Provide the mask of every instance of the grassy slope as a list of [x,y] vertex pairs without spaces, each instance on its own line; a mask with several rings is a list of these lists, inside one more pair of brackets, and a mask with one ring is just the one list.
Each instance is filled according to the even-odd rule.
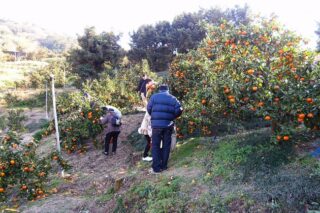
[[14,82],[17,81],[23,80],[25,78],[24,75],[29,72],[31,72],[40,68],[47,65],[47,63],[46,62],[34,61],[18,61],[16,62],[0,62],[0,86],[1,90],[3,90],[9,88],[14,88]]
[[[302,212],[306,209],[320,209],[320,183],[319,162],[307,156],[297,155],[292,142],[280,146],[269,144],[270,133],[268,129],[261,129],[245,133],[223,137],[215,144],[204,138],[190,139],[180,146],[172,155],[170,161],[170,170],[150,180],[140,182],[130,188],[123,198],[118,201],[118,210],[122,208],[140,212],[230,212],[234,211],[241,212],[267,212],[271,211],[278,212]],[[143,170],[148,166],[142,166]]]
[[[46,199],[26,204],[29,206],[23,210],[46,209],[50,206],[63,204],[66,211],[75,210],[87,210],[91,212],[102,212],[108,208],[108,212],[303,212],[307,209],[320,210],[320,165],[318,161],[298,152],[299,148],[295,146],[293,141],[280,145],[274,145],[269,142],[270,132],[269,128],[263,128],[221,137],[214,143],[208,138],[191,138],[180,142],[170,158],[169,170],[159,175],[148,175],[149,163],[139,161],[123,171],[119,167],[128,166],[126,150],[115,163],[109,162],[113,159],[105,160],[99,150],[93,150],[84,156],[72,156],[71,164],[77,162],[73,170],[77,173],[90,173],[92,169],[96,170],[88,176],[78,176],[75,180],[70,182],[55,176],[50,182],[50,187],[58,188],[58,194],[50,196]],[[133,131],[130,137],[137,149],[142,148],[145,142],[133,130],[141,119],[132,114],[128,121],[136,124],[132,126],[130,132]],[[118,192],[114,190],[114,181],[117,177],[116,172],[109,172],[108,168],[118,171],[124,181]],[[106,174],[114,176],[114,178],[105,179]],[[302,139],[301,134],[294,139],[297,141]],[[66,194],[72,191],[73,194]],[[123,164],[118,164],[121,160]],[[53,208],[51,212],[56,212]]]

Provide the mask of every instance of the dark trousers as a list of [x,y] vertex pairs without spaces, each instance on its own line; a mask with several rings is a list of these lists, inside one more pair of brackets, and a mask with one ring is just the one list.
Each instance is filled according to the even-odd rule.
[[[170,153],[171,143],[171,137],[173,129],[173,127],[168,127],[170,128],[153,128],[152,131],[152,156],[153,160],[152,165],[154,172],[159,172],[162,170],[166,170]],[[161,140],[163,143],[162,148],[160,148]]]
[[145,135],[146,141],[147,142],[146,146],[144,150],[143,157],[147,157],[148,155],[149,150],[150,152],[151,144],[151,137],[149,135]]
[[112,152],[116,152],[117,146],[117,141],[120,131],[113,131],[115,132],[110,132],[106,134],[105,141],[105,152],[109,153],[109,145],[111,141],[111,139],[113,144],[112,148]]

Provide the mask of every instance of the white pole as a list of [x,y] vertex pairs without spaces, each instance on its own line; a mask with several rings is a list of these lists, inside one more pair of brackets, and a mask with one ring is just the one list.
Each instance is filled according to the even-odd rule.
[[65,69],[65,65],[63,65],[64,73],[64,83],[63,88],[65,88],[66,78]]
[[[58,153],[60,154],[61,152],[59,137],[58,118],[57,120],[56,103],[55,92],[54,81],[54,75],[52,74],[50,75],[52,86],[52,95],[53,107],[54,119],[55,123],[56,137],[56,144]],[[61,173],[62,177],[64,177],[64,171],[63,169]]]
[[48,120],[49,119],[48,112],[48,94],[47,81],[46,82],[46,119]]

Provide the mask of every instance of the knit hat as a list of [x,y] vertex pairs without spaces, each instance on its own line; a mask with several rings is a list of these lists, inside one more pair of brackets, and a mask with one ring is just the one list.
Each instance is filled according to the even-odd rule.
[[169,90],[168,85],[164,84],[162,84],[161,86],[160,84],[159,91],[168,91]]

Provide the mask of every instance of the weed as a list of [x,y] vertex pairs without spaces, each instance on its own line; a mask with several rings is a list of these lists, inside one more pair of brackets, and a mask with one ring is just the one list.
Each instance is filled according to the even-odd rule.
[[144,136],[138,133],[138,129],[135,130],[127,137],[127,141],[125,142],[127,142],[133,147],[135,151],[143,151],[145,147],[146,143],[145,138]]
[[26,124],[26,128],[29,132],[33,132],[41,128],[46,124],[49,122],[45,119],[40,119],[39,122],[33,122],[27,125]]
[[196,156],[198,157],[195,159],[199,159],[201,154],[202,155],[203,155],[203,151],[204,150],[200,149],[200,138],[192,138],[190,139],[189,139],[185,142],[183,144],[179,144],[178,146],[172,154],[169,162],[171,165],[175,165],[177,167],[187,164],[195,164],[199,161],[195,161],[193,157]]
[[21,110],[9,110],[8,113],[8,126],[11,131],[23,131],[24,129],[24,127],[22,123],[27,119],[27,117],[23,115],[24,111],[20,109]]
[[99,202],[104,203],[112,199],[114,195],[115,191],[113,187],[110,188],[102,195],[96,200]]
[[183,212],[184,210],[187,198],[187,195],[182,193],[181,184],[183,181],[183,179],[179,177],[175,177],[174,179],[168,178],[161,178],[157,183],[152,183],[147,181],[135,186],[130,190],[128,195],[126,201],[131,209],[135,209],[140,212],[148,212],[152,213],[157,212]]
[[4,130],[6,128],[7,124],[7,122],[8,122],[6,117],[4,116],[0,116],[0,130]]
[[117,198],[117,202],[116,207],[114,211],[114,213],[125,213],[127,212],[126,207],[125,207],[123,198],[120,196]]

